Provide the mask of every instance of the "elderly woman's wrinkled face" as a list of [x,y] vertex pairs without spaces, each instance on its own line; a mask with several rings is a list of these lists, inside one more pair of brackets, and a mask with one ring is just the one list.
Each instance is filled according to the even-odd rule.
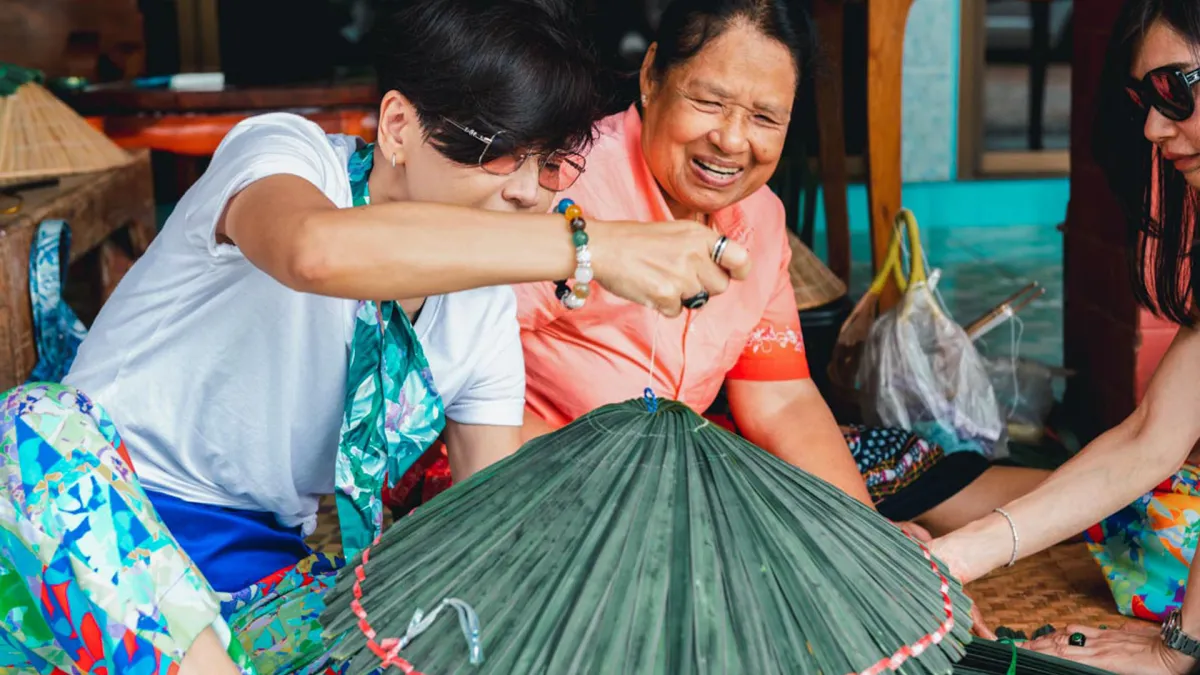
[[644,115],[642,145],[646,160],[676,218],[698,218],[736,203],[762,187],[774,173],[783,148],[798,80],[795,62],[787,48],[746,23],[735,23],[689,60],[670,69],[662,78],[656,80],[650,68],[654,51],[648,54],[641,74]]

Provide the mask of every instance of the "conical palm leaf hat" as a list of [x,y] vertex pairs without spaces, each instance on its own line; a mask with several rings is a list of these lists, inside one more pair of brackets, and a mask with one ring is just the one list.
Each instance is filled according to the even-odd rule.
[[789,274],[798,308],[802,311],[827,304],[847,294],[846,284],[830,270],[818,256],[804,244],[798,236],[789,230],[788,239],[791,252],[791,260],[789,264]]
[[0,183],[103,170],[126,164],[132,157],[63,102],[38,83],[39,76],[31,71],[0,63]]
[[349,674],[366,673],[392,657],[402,670],[442,675],[464,673],[692,675],[696,674],[813,675],[950,673],[969,639],[969,600],[925,550],[878,514],[829,485],[708,422],[680,403],[634,401],[602,407],[448,490],[393,525],[374,546],[350,562],[329,595],[322,621],[337,658],[350,661]]

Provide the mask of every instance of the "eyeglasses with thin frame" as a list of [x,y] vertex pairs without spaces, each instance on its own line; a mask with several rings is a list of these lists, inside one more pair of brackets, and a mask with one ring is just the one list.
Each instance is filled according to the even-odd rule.
[[539,171],[538,176],[540,185],[549,190],[558,192],[569,188],[585,170],[587,160],[579,154],[560,151],[545,153],[526,152],[522,153],[511,153],[492,152],[493,145],[505,131],[499,131],[489,136],[444,117],[443,121],[480,142],[484,145],[478,160],[478,166],[488,173],[495,175],[509,175],[521,168],[530,157],[537,157]]
[[1200,81],[1200,68],[1186,72],[1175,66],[1169,65],[1151,70],[1140,80],[1132,80],[1126,87],[1126,91],[1135,104],[1144,111],[1152,107],[1168,119],[1179,122],[1190,118],[1195,111],[1195,97],[1192,86]]

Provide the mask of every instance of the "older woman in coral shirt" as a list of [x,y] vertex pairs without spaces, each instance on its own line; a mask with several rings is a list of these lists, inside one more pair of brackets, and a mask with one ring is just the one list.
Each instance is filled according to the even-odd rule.
[[786,16],[783,2],[703,2],[676,0],[663,15],[659,41],[647,53],[641,75],[641,112],[635,107],[601,121],[586,173],[567,194],[589,217],[643,220],[695,219],[748,248],[754,267],[753,274],[698,310],[687,310],[676,319],[655,319],[657,312],[597,290],[580,310],[565,310],[549,284],[517,286],[527,377],[527,437],[560,426],[601,405],[639,396],[649,382],[657,394],[705,412],[726,382],[729,408],[740,432],[751,441],[787,461],[825,479],[864,502],[871,503],[863,480],[831,413],[809,376],[795,300],[787,269],[790,258],[783,203],[765,186],[779,162],[790,119],[804,41]]
[[766,186],[780,159],[810,38],[805,22],[790,17],[784,0],[675,0],[663,14],[657,42],[649,48],[640,74],[641,104],[601,121],[585,175],[566,193],[590,218],[650,221],[694,218],[749,249],[754,268],[747,280],[735,283],[704,306],[671,320],[598,289],[579,310],[568,310],[555,298],[553,284],[517,286],[527,377],[526,439],[554,429],[602,405],[640,396],[647,384],[660,396],[678,400],[701,412],[708,410],[724,386],[736,430],[756,445],[831,483],[896,520],[914,520],[937,532],[947,531],[1032,488],[1045,473],[992,466],[975,453],[942,454],[942,450],[902,430],[839,428],[809,374],[795,299],[788,272],[790,257],[784,205]]

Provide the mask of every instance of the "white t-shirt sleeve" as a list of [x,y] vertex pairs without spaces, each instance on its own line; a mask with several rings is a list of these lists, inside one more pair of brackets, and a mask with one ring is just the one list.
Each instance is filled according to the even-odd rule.
[[476,348],[482,351],[467,385],[447,407],[446,414],[448,418],[461,424],[499,426],[522,426],[524,416],[525,372],[519,325],[516,316],[516,299],[510,288],[505,287],[502,292],[494,294],[495,302],[488,312],[479,332],[473,339]]
[[252,117],[237,124],[220,143],[207,170],[180,208],[185,208],[186,236],[189,242],[216,258],[241,258],[241,252],[234,246],[217,242],[215,233],[218,222],[230,199],[254,182],[273,175],[290,174],[305,179],[324,192],[328,192],[336,177],[336,156],[325,134],[315,123],[293,114],[274,113]]

